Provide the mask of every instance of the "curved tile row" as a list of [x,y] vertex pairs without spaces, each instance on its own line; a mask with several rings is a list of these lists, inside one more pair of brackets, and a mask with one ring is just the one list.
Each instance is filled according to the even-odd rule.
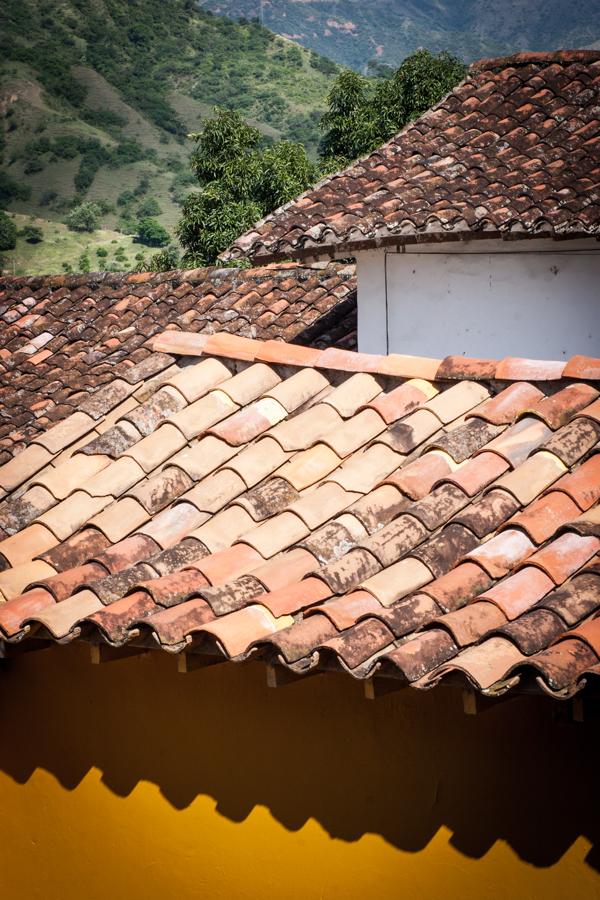
[[[589,383],[507,386],[466,380],[452,385],[359,372],[278,367],[258,361],[254,341],[245,366],[210,357],[189,365],[158,356],[141,388],[116,381],[94,397],[94,406],[61,422],[0,471],[0,483],[10,495],[1,505],[0,587],[8,601],[0,605],[0,627],[6,639],[18,642],[36,633],[63,642],[82,636],[119,646],[133,640],[177,652],[194,648],[241,660],[259,652],[299,672],[335,665],[360,678],[388,672],[420,688],[460,672],[481,690],[495,692],[513,684],[525,669],[536,669],[547,690],[563,695],[578,688],[591,666],[589,642],[575,629],[599,609],[598,580],[600,469],[598,391]],[[572,650],[579,661],[563,681],[551,672],[551,660]]]

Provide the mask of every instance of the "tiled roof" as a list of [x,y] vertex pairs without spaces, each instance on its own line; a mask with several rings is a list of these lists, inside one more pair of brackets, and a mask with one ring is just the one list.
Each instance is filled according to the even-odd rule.
[[323,668],[340,669],[360,679],[387,674],[422,689],[454,677],[490,694],[530,684],[558,697],[570,695],[600,673],[600,535],[600,360],[579,357],[560,363],[512,359],[502,361],[370,356],[332,348],[324,350],[223,334],[208,336],[169,331],[152,339],[152,353],[98,390],[73,413],[33,439],[22,453],[1,467],[0,631],[8,647],[44,637],[62,644],[81,637],[104,648],[128,645],[161,649],[198,661],[259,657],[300,674]]
[[298,198],[265,218],[238,240],[224,257],[249,256],[257,260],[333,252],[342,241],[347,252],[384,244],[478,236],[600,235],[600,112],[600,51],[564,51],[549,54],[527,53],[496,60],[484,60],[471,66],[467,77],[446,98],[379,149],[338,174],[328,177]]
[[178,270],[164,273],[118,274],[8,278],[0,277],[0,463],[24,447],[24,442],[77,408],[89,394],[115,377],[115,364],[125,368],[140,362],[149,355],[145,340],[168,327],[203,333],[225,331],[255,338],[293,340],[318,346],[356,346],[356,293],[355,268],[350,265],[304,266],[293,263],[253,269],[217,269]]

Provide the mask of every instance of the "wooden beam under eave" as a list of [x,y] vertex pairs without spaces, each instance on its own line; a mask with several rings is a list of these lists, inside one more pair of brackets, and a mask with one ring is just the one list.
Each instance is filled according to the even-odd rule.
[[148,648],[129,645],[121,647],[113,647],[107,644],[90,644],[90,655],[91,663],[96,665],[116,661],[130,657],[142,655],[148,652]]

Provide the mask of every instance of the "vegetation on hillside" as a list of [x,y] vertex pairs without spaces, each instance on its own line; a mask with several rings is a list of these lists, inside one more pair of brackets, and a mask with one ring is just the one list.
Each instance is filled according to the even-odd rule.
[[319,137],[318,125],[328,88],[339,67],[261,28],[256,22],[231,22],[201,10],[190,0],[5,0],[0,6],[0,207],[24,214],[65,222],[72,209],[90,201],[101,208],[99,225],[137,236],[141,219],[153,218],[172,235],[183,202],[195,180],[188,167],[189,146],[185,135],[196,130],[215,103],[237,110],[271,142],[282,137],[303,142],[314,158]]
[[[292,35],[297,42],[347,66],[362,72],[370,60],[397,66],[405,57],[421,47],[437,52],[446,49],[466,60],[502,55],[522,50],[550,50],[562,47],[585,47],[597,42],[600,36],[600,4],[595,0],[510,0],[492,3],[487,0],[371,0],[367,3],[362,0],[277,0],[262,4],[263,24],[278,34]],[[232,18],[255,15],[258,7],[256,0],[199,0],[202,7]]]
[[[211,265],[231,242],[253,223],[311,186],[322,173],[337,169],[381,143],[435,102],[461,78],[465,66],[446,53],[436,57],[422,50],[405,61],[397,72],[381,65],[370,79],[345,70],[268,32],[255,21],[231,22],[199,11],[187,0],[42,0],[4,0],[0,77],[12,78],[18,92],[5,105],[0,140],[0,208],[29,214],[9,263],[46,253],[57,263],[45,229],[34,218],[59,219],[78,240],[76,244],[60,236],[66,254],[60,262],[61,269],[170,268],[181,261],[186,265]],[[133,256],[115,255],[93,236],[105,229],[115,229],[137,246]],[[190,147],[184,139],[190,109],[204,111],[202,130],[192,135],[196,142],[189,171],[186,159]],[[14,224],[6,218],[5,229],[13,242]],[[27,115],[23,95],[38,115]],[[184,256],[171,240],[176,233]],[[23,94],[26,75],[34,79]],[[211,111],[206,99],[219,101]]]

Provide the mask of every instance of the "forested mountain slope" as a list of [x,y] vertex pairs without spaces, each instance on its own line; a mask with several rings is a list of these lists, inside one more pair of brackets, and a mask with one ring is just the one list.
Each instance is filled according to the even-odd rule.
[[186,135],[199,128],[200,120],[216,104],[233,107],[270,137],[300,140],[314,153],[318,139],[318,122],[336,65],[253,23],[232,22],[199,9],[191,0],[2,0],[0,8],[0,207],[61,222],[75,201],[99,201],[103,209],[103,227],[116,228],[133,220],[144,202],[161,223],[171,230],[179,215],[179,203],[192,184],[188,162],[192,146]]
[[421,46],[433,51],[447,50],[468,61],[485,56],[501,55],[519,50],[544,50],[589,46],[600,40],[600,3],[596,0],[371,0],[367,3],[362,0],[199,0],[203,7],[231,17],[259,16],[267,27],[348,66],[361,69],[372,59],[395,66],[408,54]]

